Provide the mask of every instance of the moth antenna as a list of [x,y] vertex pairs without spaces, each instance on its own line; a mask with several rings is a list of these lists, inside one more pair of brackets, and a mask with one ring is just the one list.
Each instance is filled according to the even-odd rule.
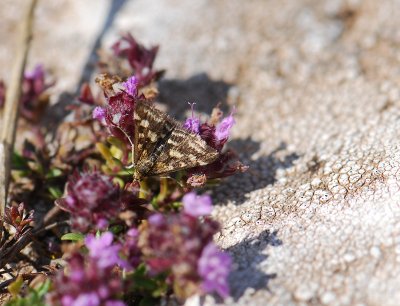
[[194,115],[194,105],[197,103],[193,102],[192,103],[190,102],[187,103],[190,105],[191,109],[192,114],[191,112],[191,114],[193,119]]
[[131,146],[131,165],[127,167],[129,168],[133,168],[135,166],[134,163],[134,145],[131,140],[128,134],[120,127],[116,125],[114,126],[116,127],[125,135],[129,142]]

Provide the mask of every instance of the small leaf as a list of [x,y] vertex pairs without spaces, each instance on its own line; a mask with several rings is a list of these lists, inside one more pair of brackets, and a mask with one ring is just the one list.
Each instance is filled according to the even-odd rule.
[[111,146],[110,151],[112,155],[114,158],[115,159],[120,160],[122,158],[123,152],[122,150],[115,146]]
[[124,228],[122,225],[115,225],[111,227],[110,226],[109,231],[110,231],[115,235],[119,234]]
[[8,290],[13,297],[16,297],[20,291],[21,288],[23,284],[23,279],[21,275],[19,275],[14,282],[13,282],[8,286]]
[[61,238],[61,240],[79,241],[83,241],[85,237],[83,234],[79,233],[68,233],[64,235]]
[[109,148],[105,145],[101,143],[96,143],[96,147],[97,149],[103,157],[108,163],[112,163],[113,161],[113,157],[111,153]]
[[52,168],[46,175],[46,177],[47,179],[52,178],[54,178],[62,176],[63,173],[62,170],[61,170],[57,168]]
[[124,142],[119,139],[116,137],[111,136],[107,138],[107,142],[108,142],[112,145],[120,149],[121,150],[123,150],[125,146]]
[[182,207],[183,206],[181,202],[173,202],[172,204],[171,202],[171,207],[177,210],[181,209]]
[[51,284],[51,282],[48,278],[44,283],[39,286],[40,287],[36,289],[36,291],[39,297],[40,298],[44,297],[46,293],[50,290]]
[[125,183],[121,178],[115,177],[114,176],[113,181],[114,183],[119,185],[121,189],[124,187]]
[[59,188],[50,186],[49,188],[48,186],[48,190],[53,198],[56,199],[61,198],[63,194],[61,190]]
[[51,280],[46,280],[45,282],[40,285],[37,289],[29,288],[29,293],[28,295],[24,297],[16,296],[6,303],[6,306],[46,306],[45,302],[44,301],[44,296],[49,292],[51,284]]
[[29,169],[28,163],[27,159],[15,152],[14,152],[12,156],[12,168],[15,170],[25,170]]

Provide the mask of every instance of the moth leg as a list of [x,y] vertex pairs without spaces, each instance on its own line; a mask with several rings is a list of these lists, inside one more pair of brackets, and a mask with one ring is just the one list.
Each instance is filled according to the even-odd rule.
[[171,176],[166,174],[161,174],[163,175],[159,175],[159,178],[169,179],[172,180],[176,183],[183,189],[185,188],[184,184],[182,184],[180,180],[175,178]]
[[129,142],[131,146],[131,165],[125,168],[129,169],[133,168],[135,166],[134,153],[134,147],[135,147],[132,141],[126,131],[125,131],[120,127],[116,125],[113,125],[116,127],[125,135]]

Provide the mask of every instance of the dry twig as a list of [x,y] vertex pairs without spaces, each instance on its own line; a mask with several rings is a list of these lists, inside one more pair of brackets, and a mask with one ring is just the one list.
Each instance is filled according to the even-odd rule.
[[21,25],[20,33],[20,41],[17,46],[18,48],[12,72],[12,78],[6,94],[5,105],[0,137],[0,218],[3,219],[5,211],[5,207],[7,202],[8,190],[10,180],[11,160],[15,139],[19,107],[19,103],[21,95],[21,87],[30,43],[32,36],[33,13],[37,2],[37,0],[31,0],[27,6],[27,11],[24,19]]

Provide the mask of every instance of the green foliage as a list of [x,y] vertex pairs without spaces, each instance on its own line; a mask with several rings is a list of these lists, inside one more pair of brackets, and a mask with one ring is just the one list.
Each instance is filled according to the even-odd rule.
[[[155,305],[154,300],[165,295],[167,291],[168,287],[165,280],[166,276],[165,274],[160,274],[156,276],[149,277],[145,264],[140,264],[130,277],[133,283],[133,292],[141,293],[145,297],[140,304],[144,306],[147,305]],[[151,300],[153,304],[148,304]]]
[[63,174],[62,170],[61,170],[57,168],[52,168],[46,173],[45,178],[48,179],[54,178],[61,177]]
[[45,302],[44,301],[44,297],[49,291],[51,284],[50,280],[47,280],[37,288],[35,289],[29,288],[29,294],[24,297],[19,296],[21,295],[15,295],[10,301],[5,304],[5,306],[46,306]]
[[50,194],[53,198],[53,199],[57,199],[61,198],[63,194],[61,190],[60,189],[60,188],[52,186],[50,186],[49,185],[48,190]]
[[83,241],[85,237],[83,234],[79,233],[67,233],[61,237],[61,240],[66,240],[78,242],[79,241]]
[[12,156],[12,168],[16,170],[24,171],[29,170],[28,160],[26,158],[19,154],[15,152],[14,152]]

